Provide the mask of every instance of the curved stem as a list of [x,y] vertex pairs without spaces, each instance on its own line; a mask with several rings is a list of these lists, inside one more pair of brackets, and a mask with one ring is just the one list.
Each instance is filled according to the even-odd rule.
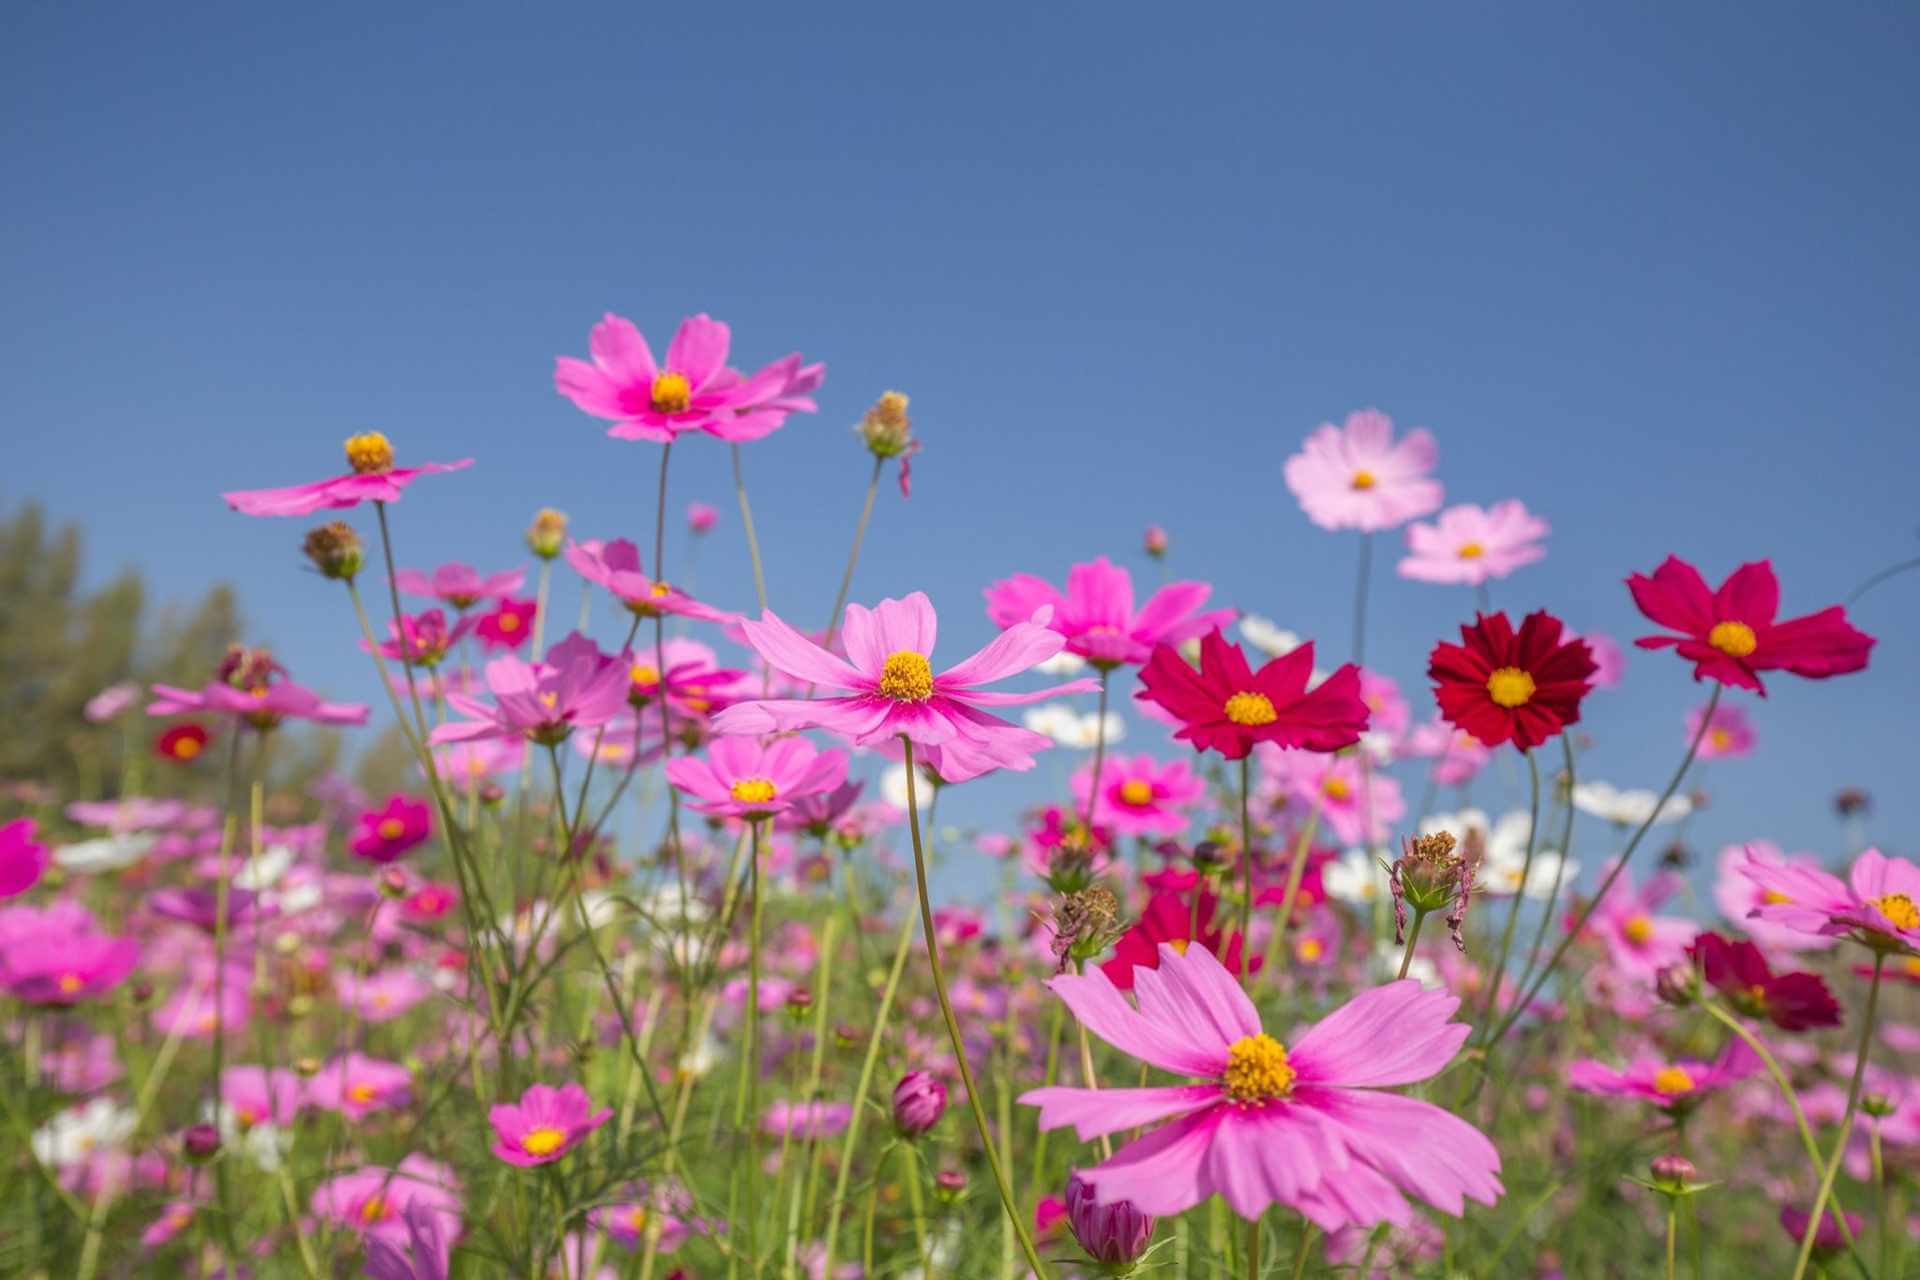
[[[1317,1229],[1313,1223],[1304,1220],[1301,1241],[1296,1257],[1293,1273],[1294,1280],[1300,1280],[1306,1274],[1306,1266],[1311,1252],[1311,1248]],[[1367,1264],[1370,1263],[1373,1251],[1370,1243],[1367,1259],[1363,1263],[1360,1274],[1364,1276],[1371,1274]]]
[[1531,749],[1521,752],[1528,765],[1530,784],[1530,807],[1528,843],[1519,882],[1511,900],[1495,963],[1487,972],[1488,994],[1480,1021],[1483,1030],[1491,1026],[1517,925],[1520,905],[1524,901],[1537,848],[1540,799],[1540,781],[1537,761]]
[[[1815,1202],[1810,1212],[1792,1280],[1803,1280],[1821,1221],[1848,1144],[1859,1103],[1865,1067],[1869,1058],[1885,959],[1885,952],[1876,950],[1872,978],[1845,1109]],[[1835,1210],[1835,1219],[1844,1225],[1844,1211]]]
[[831,651],[861,552],[864,536],[870,520],[885,459],[876,456],[873,469],[853,538],[848,559],[830,614],[822,646]]
[[1096,740],[1089,791],[1084,817],[1088,851],[1092,851],[1094,816],[1098,805],[1106,745],[1107,713],[1111,667],[1102,664],[1099,668],[1099,689],[1096,716]]
[[1514,984],[1516,992],[1523,989],[1534,973],[1542,946],[1563,886],[1571,854],[1571,841],[1575,811],[1572,801],[1572,789],[1576,782],[1575,761],[1570,735],[1563,733],[1560,737],[1563,749],[1566,793],[1562,837],[1554,879],[1528,952],[1527,960],[1520,977]]
[[743,527],[750,555],[757,599],[760,610],[764,613],[768,606],[763,563],[744,481],[740,446],[733,442],[730,446],[732,467],[738,501],[742,516]]
[[1412,925],[1408,933],[1405,947],[1396,980],[1405,979],[1408,974],[1415,949],[1427,912],[1416,909]]
[[1043,1280],[1050,1274],[1040,1258],[1023,1217],[1018,1208],[984,1110],[984,1104],[970,1068],[963,1037],[952,1007],[940,962],[935,924],[928,889],[926,864],[919,819],[913,743],[902,734],[903,756],[906,772],[911,841],[914,853],[916,882],[923,932],[935,991],[969,1103],[1005,1212],[1012,1222],[1019,1245],[1033,1274]]
[[1871,590],[1886,581],[1903,573],[1920,568],[1920,557],[1900,562],[1879,571],[1867,578],[1849,594],[1844,603],[1851,606]]

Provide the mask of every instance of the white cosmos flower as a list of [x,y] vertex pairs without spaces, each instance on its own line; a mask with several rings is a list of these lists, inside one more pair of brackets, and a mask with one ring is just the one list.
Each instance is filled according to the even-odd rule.
[[209,1101],[202,1104],[202,1120],[217,1125],[225,1149],[238,1151],[248,1157],[262,1170],[270,1173],[278,1170],[293,1146],[294,1136],[291,1131],[265,1121],[242,1127],[229,1107],[222,1105],[217,1108]]
[[[1055,702],[1029,709],[1023,716],[1024,726],[1031,731],[1046,735],[1062,747],[1091,750],[1097,745],[1101,721],[1097,712],[1081,713],[1066,704]],[[1105,742],[1110,746],[1125,738],[1125,723],[1118,713],[1107,712]]]
[[1272,657],[1279,657],[1300,647],[1305,641],[1300,635],[1280,627],[1269,618],[1250,613],[1243,616],[1238,623],[1239,635],[1249,644]]
[[1336,861],[1327,863],[1322,870],[1323,888],[1328,896],[1340,901],[1360,905],[1370,904],[1386,896],[1390,892],[1386,873],[1367,850],[1356,848],[1347,851]]
[[[1659,798],[1655,791],[1639,789],[1622,790],[1603,782],[1576,783],[1573,789],[1573,803],[1578,810],[1622,826],[1638,826],[1648,821]],[[1689,815],[1693,808],[1692,800],[1684,794],[1674,794],[1661,808],[1655,820],[1656,825],[1677,821]]]
[[98,1097],[79,1107],[60,1112],[31,1135],[31,1149],[43,1165],[61,1168],[80,1162],[96,1151],[121,1147],[137,1125],[137,1113],[104,1097]]
[[279,844],[264,848],[258,857],[248,857],[231,880],[234,887],[251,891],[265,890],[278,883],[291,867],[295,858],[294,850],[290,846]]
[[1034,669],[1043,674],[1051,676],[1073,676],[1084,670],[1087,665],[1086,660],[1064,649],[1057,654],[1037,664]]
[[[1392,980],[1397,976],[1404,952],[1404,946],[1388,938],[1376,942],[1373,955],[1374,970],[1384,980]],[[1443,989],[1445,985],[1435,964],[1430,960],[1416,952],[1408,968],[1406,977],[1420,982],[1423,987],[1430,989]]]
[[53,855],[54,862],[65,870],[85,874],[90,874],[121,869],[139,862],[151,848],[157,838],[151,832],[104,836],[60,847]]

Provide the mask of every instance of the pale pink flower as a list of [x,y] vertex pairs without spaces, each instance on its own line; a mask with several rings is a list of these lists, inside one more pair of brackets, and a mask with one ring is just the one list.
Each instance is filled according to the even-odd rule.
[[[1156,761],[1151,755],[1141,754],[1130,757],[1118,756],[1106,761],[1100,776],[1100,794],[1092,819],[1097,826],[1108,826],[1122,834],[1177,834],[1188,825],[1188,810],[1205,796],[1206,783],[1184,760]],[[1094,772],[1090,763],[1073,774],[1072,783],[1076,812],[1084,813],[1091,793]]]
[[1300,452],[1286,460],[1285,482],[1311,520],[1325,529],[1371,532],[1392,528],[1440,508],[1443,487],[1428,476],[1437,462],[1437,447],[1426,429],[1415,429],[1396,443],[1390,417],[1369,408],[1349,414],[1344,427],[1324,423],[1308,436]]
[[[1740,758],[1751,754],[1757,743],[1757,736],[1746,712],[1737,705],[1724,704],[1714,708],[1711,720],[1706,719],[1706,706],[1696,708],[1688,712],[1686,720],[1686,742],[1691,743],[1698,737],[1698,755],[1702,760]],[[1702,721],[1706,720],[1706,732],[1701,733]]]
[[747,737],[720,737],[711,743],[705,756],[682,756],[669,760],[665,767],[670,783],[693,798],[693,807],[704,812],[730,817],[761,818],[786,811],[798,799],[833,791],[846,780],[847,754],[838,750],[820,751],[802,737],[782,737],[763,743]]
[[1786,854],[1772,841],[1758,840],[1723,847],[1719,855],[1713,893],[1716,902],[1725,918],[1763,947],[1775,951],[1825,950],[1835,946],[1838,939],[1754,916],[1755,910],[1768,903],[1770,891],[1780,901],[1790,901],[1776,890],[1769,891],[1748,875],[1743,866],[1748,860],[1783,867],[1798,867],[1820,871],[1819,859],[1808,853]]
[[1031,574],[1018,574],[990,585],[985,592],[988,614],[1002,628],[1030,622],[1043,607],[1052,610],[1046,625],[1066,638],[1066,650],[1106,667],[1145,662],[1157,643],[1180,644],[1233,621],[1233,609],[1201,610],[1212,589],[1207,583],[1184,581],[1167,584],[1136,609],[1130,572],[1102,557],[1070,567],[1065,594],[1043,579]]
[[1461,504],[1442,511],[1434,523],[1414,522],[1405,532],[1410,554],[1397,565],[1400,576],[1427,582],[1475,586],[1504,577],[1519,568],[1544,558],[1546,549],[1539,543],[1551,530],[1546,521],[1528,512],[1519,500],[1505,500],[1484,509],[1474,504]]

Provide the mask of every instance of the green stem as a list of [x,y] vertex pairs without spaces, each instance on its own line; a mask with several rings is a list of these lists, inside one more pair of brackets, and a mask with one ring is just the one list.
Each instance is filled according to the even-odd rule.
[[738,443],[731,443],[730,447],[732,467],[739,507],[741,511],[744,531],[749,550],[757,599],[760,610],[764,613],[768,606],[763,563],[743,476],[741,449]]
[[[1302,1235],[1293,1270],[1293,1280],[1300,1280],[1304,1275],[1317,1229],[1313,1223],[1303,1221]],[[1365,1276],[1371,1274],[1364,1263],[1359,1274]],[[1372,1255],[1369,1249],[1369,1260]]]
[[[1865,1068],[1869,1058],[1886,953],[1876,949],[1873,973],[1845,1109],[1814,1205],[1811,1210],[1792,1280],[1803,1280],[1820,1224],[1847,1147],[1860,1099]],[[1844,1225],[1844,1212],[1836,1208],[1835,1219]],[[1711,707],[1702,722],[1703,727],[1711,715]]]
[[1498,1006],[1499,993],[1517,926],[1520,905],[1524,901],[1537,848],[1540,799],[1540,780],[1537,761],[1531,750],[1524,750],[1522,754],[1528,766],[1530,786],[1529,836],[1520,880],[1510,903],[1495,963],[1487,973],[1488,993],[1480,1022],[1483,1029],[1491,1026],[1493,1015]]
[[1668,1202],[1666,1229],[1666,1280],[1677,1280],[1677,1199],[1669,1196]]
[[860,515],[856,525],[848,560],[831,610],[822,646],[831,651],[861,552],[864,536],[870,520],[885,459],[876,457]]
[[1245,964],[1244,957],[1251,947],[1251,920],[1254,895],[1254,851],[1252,838],[1250,812],[1250,754],[1241,757],[1239,799],[1241,834],[1241,858],[1243,873],[1243,899],[1240,905],[1240,930],[1242,941],[1243,969]]
[[1096,716],[1096,739],[1088,797],[1084,817],[1088,852],[1092,851],[1094,819],[1098,804],[1106,749],[1106,727],[1111,667],[1101,663],[1099,667],[1099,686]]
[[1427,912],[1416,909],[1413,922],[1407,936],[1405,947],[1396,980],[1405,979],[1409,971],[1415,949]]

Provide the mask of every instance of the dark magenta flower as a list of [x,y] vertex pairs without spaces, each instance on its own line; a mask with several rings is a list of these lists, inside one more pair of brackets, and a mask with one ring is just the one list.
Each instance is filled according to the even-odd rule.
[[358,815],[349,848],[355,856],[379,864],[392,863],[427,840],[432,830],[431,810],[426,803],[397,793],[381,809],[365,811]]
[[1563,639],[1563,623],[1543,610],[1527,615],[1517,633],[1504,612],[1477,615],[1476,623],[1461,626],[1461,645],[1442,642],[1434,646],[1428,670],[1443,718],[1490,748],[1509,741],[1524,751],[1553,738],[1579,719],[1580,702],[1591,687],[1595,664],[1586,641]]
[[1174,737],[1191,743],[1196,751],[1215,750],[1229,759],[1242,759],[1261,741],[1325,752],[1338,750],[1357,742],[1368,721],[1368,709],[1360,694],[1359,668],[1347,663],[1309,691],[1314,647],[1310,641],[1252,671],[1239,647],[1229,644],[1216,628],[1201,639],[1200,665],[1197,671],[1171,645],[1157,645],[1140,673],[1145,695],[1182,722]]
[[1758,672],[1781,669],[1809,678],[1824,678],[1865,669],[1875,639],[1848,624],[1844,607],[1833,606],[1810,615],[1778,621],[1779,584],[1768,560],[1740,565],[1715,591],[1708,588],[1697,568],[1671,555],[1649,576],[1635,574],[1627,582],[1636,604],[1650,621],[1682,634],[1639,637],[1634,643],[1644,649],[1674,647],[1680,656],[1694,663],[1695,680],[1713,679],[1765,695]]
[[1842,1011],[1821,977],[1809,972],[1774,973],[1759,948],[1750,941],[1730,941],[1713,931],[1701,933],[1688,948],[1688,958],[1699,968],[1706,984],[1721,992],[1736,1009],[1749,1016],[1767,1019],[1782,1030],[1795,1031],[1840,1025]]

